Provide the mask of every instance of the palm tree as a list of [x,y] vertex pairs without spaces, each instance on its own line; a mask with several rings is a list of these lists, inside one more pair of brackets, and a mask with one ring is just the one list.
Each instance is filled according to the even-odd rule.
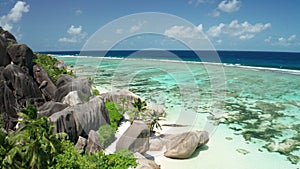
[[147,105],[145,101],[141,101],[141,99],[139,98],[137,99],[135,99],[133,103],[132,102],[133,106],[139,111],[135,111],[135,120],[138,116],[138,113],[140,113],[145,110],[146,110],[146,109],[145,105],[146,107]]
[[161,126],[159,122],[159,117],[153,110],[151,114],[150,112],[150,119],[148,123],[148,124],[150,131],[150,132],[154,132],[154,127],[158,129],[162,130]]

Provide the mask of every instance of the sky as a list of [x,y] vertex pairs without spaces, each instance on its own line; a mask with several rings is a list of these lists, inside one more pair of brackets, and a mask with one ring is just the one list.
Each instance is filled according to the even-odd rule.
[[[206,39],[214,49],[221,50],[266,51],[281,51],[300,52],[300,14],[299,9],[300,5],[300,1],[296,0],[183,0],[88,0],[65,0],[61,1],[55,0],[26,0],[22,1],[12,0],[0,0],[0,26],[13,33],[16,37],[19,43],[25,43],[35,51],[54,51],[81,50],[93,36],[97,35],[97,41],[104,43],[119,38],[121,34],[128,39],[122,39],[113,47],[116,49],[144,49],[149,48],[172,49],[184,49],[192,42],[197,42],[201,39]],[[151,20],[147,20],[148,17],[142,14],[147,12],[154,12],[161,13],[157,17]],[[159,29],[159,33],[154,35],[144,34],[151,29]],[[96,35],[103,27],[110,31]],[[166,15],[169,20],[164,20],[160,15]],[[130,17],[131,15],[138,16],[138,18]],[[149,13],[146,15],[153,15]]]

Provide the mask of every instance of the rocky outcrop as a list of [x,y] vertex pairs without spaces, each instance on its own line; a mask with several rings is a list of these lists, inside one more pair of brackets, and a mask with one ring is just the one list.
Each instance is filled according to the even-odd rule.
[[157,164],[153,161],[146,158],[142,155],[139,153],[134,153],[135,158],[137,158],[137,162],[138,164],[136,168],[134,169],[160,169],[160,165]]
[[79,136],[79,137],[75,146],[76,149],[79,150],[83,150],[84,151],[87,144],[87,139],[83,137]]
[[39,84],[39,88],[42,92],[46,100],[53,100],[54,98],[55,92],[57,89],[53,82],[52,81],[48,74],[40,65],[37,64],[33,66],[33,76],[37,83]]
[[92,96],[91,91],[91,87],[87,79],[76,79],[68,75],[61,75],[57,82],[57,89],[55,93],[55,101],[62,102],[64,97],[72,91],[77,91],[80,99],[81,100],[85,102],[89,100],[89,96],[90,98]]
[[65,104],[67,104],[71,106],[72,106],[82,103],[82,101],[80,99],[77,91],[73,91],[71,92],[67,95],[64,97],[62,102]]
[[88,137],[86,149],[86,153],[94,153],[99,151],[103,149],[101,147],[100,145],[100,141],[99,136],[97,132],[98,131],[91,130],[88,135]]
[[55,113],[49,117],[54,126],[54,133],[64,132],[68,134],[70,139],[75,142],[79,136],[87,137],[88,133],[92,130],[98,130],[101,125],[110,124],[109,116],[107,110],[101,97],[98,96],[83,104],[79,104],[74,106],[71,106],[61,111]]
[[7,54],[6,50],[7,46],[5,38],[4,39],[1,35],[0,38],[0,66],[5,66],[9,64],[10,64],[11,60],[9,56]]
[[42,101],[43,103],[42,95],[36,83],[31,76],[28,75],[26,71],[25,71],[20,67],[16,65],[12,64],[9,64],[3,71],[3,76],[5,80],[7,85],[11,90],[13,93],[13,95],[21,106],[21,107],[25,107],[28,103],[34,104],[38,106]]
[[6,42],[9,43],[13,43],[11,44],[17,43],[17,41],[15,37],[13,36],[15,35],[13,35],[9,32],[2,29],[2,27],[0,27],[0,34],[4,39],[5,37]]
[[61,60],[57,61],[54,65],[56,67],[62,69],[67,69],[67,67],[65,63],[62,61]]
[[204,131],[191,131],[189,132],[188,132],[176,135],[169,135],[164,137],[164,141],[166,142],[166,149],[167,149],[164,154],[165,156],[170,158],[185,159],[190,157],[198,147],[205,145],[209,140],[208,132]]
[[140,97],[128,90],[124,89],[122,90],[121,90],[117,92],[111,92],[100,94],[101,98],[102,96],[105,102],[109,101],[112,102],[116,102],[120,103],[121,102],[120,99],[123,98],[129,103],[131,103],[136,99],[140,98]]
[[145,152],[149,150],[149,143],[150,131],[147,125],[142,121],[134,121],[132,125],[128,128],[122,136],[121,136],[116,145],[116,150],[121,150],[119,149],[125,148],[133,152],[145,153]]
[[13,44],[7,47],[7,53],[10,57],[12,61],[14,64],[19,66],[20,67],[27,67],[29,70],[30,74],[32,74],[32,70],[33,64],[32,59],[33,61],[33,56],[34,56],[32,51],[27,45],[23,44]]
[[42,106],[38,107],[38,114],[41,116],[46,116],[48,117],[55,113],[60,111],[64,109],[69,106],[66,104],[65,104],[58,102],[51,101],[44,103]]

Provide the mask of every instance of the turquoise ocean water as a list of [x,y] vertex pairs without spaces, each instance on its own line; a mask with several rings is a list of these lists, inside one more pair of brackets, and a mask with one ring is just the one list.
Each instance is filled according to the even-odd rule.
[[[176,123],[189,124],[191,129],[209,129],[212,139],[216,136],[214,142],[229,144],[235,144],[238,140],[249,147],[241,149],[235,147],[233,151],[244,159],[242,168],[294,168],[299,168],[300,148],[300,71],[294,70],[256,67],[234,65],[206,64],[198,62],[171,61],[163,60],[139,59],[82,57],[55,55],[59,59],[64,60],[67,65],[72,68],[78,76],[90,77],[94,80],[94,84],[101,89],[105,89],[109,91],[127,88],[148,101],[164,105],[167,111],[167,120]],[[224,163],[223,168],[229,168],[232,162],[227,160],[228,166]],[[211,168],[217,168],[215,164],[211,164]],[[256,165],[255,161],[260,162],[260,165]],[[224,132],[219,136],[218,131]],[[252,157],[250,153],[258,158]],[[273,162],[273,164],[263,164],[268,163]],[[213,145],[207,151],[211,150]]]

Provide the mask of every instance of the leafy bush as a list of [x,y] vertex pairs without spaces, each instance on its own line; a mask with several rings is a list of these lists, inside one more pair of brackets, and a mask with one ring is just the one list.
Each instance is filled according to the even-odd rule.
[[108,111],[110,119],[111,125],[111,127],[115,129],[116,131],[118,128],[119,124],[123,117],[122,114],[120,114],[116,107],[116,103],[114,102],[106,102],[105,105]]
[[127,168],[131,167],[133,168],[137,166],[136,160],[134,156],[129,150],[125,149],[120,149],[120,150],[115,153],[116,154],[111,154],[107,156],[108,160],[109,168],[117,168],[115,169],[123,168]]
[[62,153],[58,154],[54,159],[55,164],[54,165],[49,167],[49,169],[76,169],[74,168],[82,169],[80,168],[89,169],[96,168],[96,164],[90,162],[88,155],[81,155],[81,152],[76,149],[74,145],[70,141],[66,140],[62,140]]
[[100,93],[97,89],[92,89],[92,92],[93,96],[97,96],[101,94]]
[[104,148],[108,147],[114,140],[115,138],[115,130],[109,125],[102,125],[104,126],[100,126],[99,130],[98,133],[99,131],[99,136],[101,147]]
[[61,69],[54,66],[55,63],[59,61],[57,59],[52,57],[45,54],[36,54],[34,61],[35,62],[41,66],[49,75],[52,79],[53,77],[53,82],[56,82],[61,74],[66,74],[73,75],[73,73],[69,72],[65,69]]

